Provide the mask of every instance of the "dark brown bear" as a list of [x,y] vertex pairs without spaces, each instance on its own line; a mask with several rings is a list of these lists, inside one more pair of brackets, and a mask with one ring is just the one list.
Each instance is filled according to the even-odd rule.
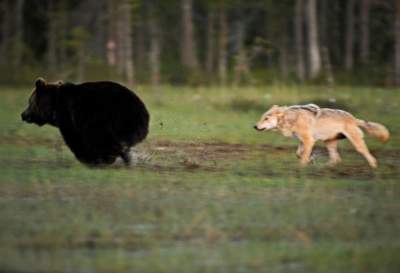
[[148,135],[149,114],[144,104],[134,92],[119,84],[110,81],[90,82],[79,84],[65,83],[48,83],[40,77],[35,83],[36,87],[30,98],[28,107],[21,115],[23,121],[40,125],[49,124],[59,128],[65,142],[80,162],[90,165],[112,164],[119,155],[126,164],[130,164],[130,147],[142,141]]

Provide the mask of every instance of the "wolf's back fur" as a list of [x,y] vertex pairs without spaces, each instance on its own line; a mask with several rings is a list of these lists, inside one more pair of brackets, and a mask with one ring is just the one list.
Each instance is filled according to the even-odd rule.
[[296,110],[297,109],[301,109],[309,111],[314,114],[317,114],[321,109],[318,105],[311,103],[310,104],[300,105],[293,105],[288,107],[288,109]]
[[321,109],[318,105],[314,104],[307,104],[305,105],[293,105],[288,107],[288,109],[296,110],[297,109],[301,109],[306,110],[316,115],[318,115]]

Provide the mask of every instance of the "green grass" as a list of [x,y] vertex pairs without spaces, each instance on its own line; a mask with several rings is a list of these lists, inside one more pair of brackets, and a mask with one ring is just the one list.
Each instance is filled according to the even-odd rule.
[[[400,136],[400,90],[340,87],[330,92],[319,87],[275,86],[252,88],[181,88],[165,86],[157,93],[143,86],[137,89],[151,111],[151,132],[147,140],[136,148],[140,157],[136,166],[128,168],[118,165],[101,169],[90,169],[77,162],[62,141],[57,130],[48,126],[42,128],[22,123],[19,116],[27,102],[30,89],[0,88],[0,272],[150,272],[333,272],[400,272]],[[321,146],[317,147],[317,162],[306,168],[300,168],[294,155],[296,142],[274,133],[258,133],[252,127],[264,110],[274,103],[289,104],[304,102],[332,104],[333,98],[340,107],[347,109],[362,119],[377,121],[386,124],[392,133],[392,140],[384,145],[368,137],[368,144],[381,166],[375,171],[371,170],[364,159],[345,141],[340,145],[344,162],[333,169],[325,167],[327,156]]]

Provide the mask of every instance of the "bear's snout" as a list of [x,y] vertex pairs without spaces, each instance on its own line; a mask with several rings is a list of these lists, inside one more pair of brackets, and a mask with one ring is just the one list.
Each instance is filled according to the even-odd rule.
[[24,111],[21,115],[22,122],[23,121],[28,122],[28,123],[32,122],[32,120],[30,116],[25,112]]

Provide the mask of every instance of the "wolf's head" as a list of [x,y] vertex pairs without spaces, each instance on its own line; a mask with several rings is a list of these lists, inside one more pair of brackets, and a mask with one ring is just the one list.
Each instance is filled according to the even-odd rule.
[[35,81],[35,88],[32,93],[29,99],[27,108],[21,115],[22,120],[28,123],[34,123],[40,126],[48,123],[54,125],[55,125],[54,114],[55,101],[56,93],[58,88],[63,82],[53,83],[47,83],[44,79],[40,78]]
[[262,115],[259,121],[254,127],[255,129],[259,131],[270,130],[276,128],[278,125],[279,118],[283,115],[286,108],[287,107],[275,105]]

